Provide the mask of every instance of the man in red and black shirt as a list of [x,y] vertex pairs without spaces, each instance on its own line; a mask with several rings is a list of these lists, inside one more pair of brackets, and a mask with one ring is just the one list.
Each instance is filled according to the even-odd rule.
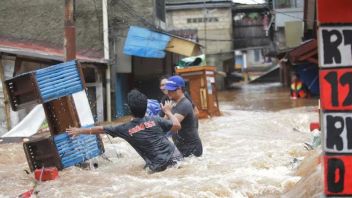
[[165,134],[166,132],[171,131],[176,133],[181,127],[179,122],[175,116],[171,113],[172,105],[170,101],[161,106],[164,112],[170,120],[168,120],[155,116],[153,117],[145,116],[147,105],[147,96],[136,90],[132,90],[128,95],[128,105],[131,111],[133,118],[132,120],[121,125],[108,127],[98,126],[91,128],[71,128],[67,129],[68,134],[73,136],[81,134],[96,134],[105,133],[110,135],[113,137],[119,137],[127,141],[145,161],[147,166],[151,171],[156,172],[165,170],[166,168],[175,164],[182,159],[182,156],[173,143],[169,141]]

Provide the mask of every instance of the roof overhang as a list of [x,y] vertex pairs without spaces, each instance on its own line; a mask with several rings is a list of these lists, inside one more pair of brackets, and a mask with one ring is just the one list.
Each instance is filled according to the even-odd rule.
[[297,47],[288,52],[288,59],[292,65],[295,65],[304,62],[308,62],[314,64],[318,64],[317,51],[317,41],[316,39],[312,39],[303,43]]
[[225,2],[202,2],[184,3],[172,3],[174,4],[168,3],[166,5],[166,11],[179,10],[195,9],[214,8],[232,8],[233,3],[228,1],[223,1]]
[[[13,55],[29,58],[36,58],[48,60],[52,60],[57,61],[64,62],[64,54],[63,49],[59,49],[31,43],[21,42],[8,41],[0,40],[0,53],[4,54]],[[83,55],[82,55],[78,53],[76,56],[79,61],[83,63],[95,63],[106,64],[109,62],[108,61],[102,58],[91,57]]]
[[265,11],[269,11],[270,9],[268,5],[266,4],[253,4],[249,5],[239,4],[235,4],[237,5],[233,6],[232,10],[235,12],[252,12]]

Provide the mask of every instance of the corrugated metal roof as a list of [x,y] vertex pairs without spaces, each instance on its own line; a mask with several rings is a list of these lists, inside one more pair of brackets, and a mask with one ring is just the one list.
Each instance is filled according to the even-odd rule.
[[309,62],[314,64],[318,64],[318,60],[317,53],[318,55],[317,48],[317,41],[316,39],[312,39],[312,40],[305,41],[305,42],[291,50],[292,51],[288,52],[288,57],[290,61],[293,65],[303,62]]
[[207,1],[201,0],[167,0],[166,3],[167,4],[181,4],[196,3],[202,3],[207,2],[205,3],[218,2],[233,2],[230,0],[205,0]]
[[177,1],[175,0],[174,2],[166,3],[166,10],[177,10],[192,9],[209,8],[232,8],[233,3],[234,2],[225,0],[211,1],[201,1],[197,0],[185,1],[181,0]]
[[[41,45],[32,43],[24,42],[19,42],[3,40],[0,40],[0,53],[3,53],[17,55],[21,56],[37,58],[53,60],[60,61],[64,61],[64,53],[63,49],[59,49]],[[78,52],[76,56],[78,60],[82,62],[101,63],[105,64],[108,61],[103,58],[100,58],[96,56],[90,56],[84,55]],[[85,55],[93,52],[85,51]]]

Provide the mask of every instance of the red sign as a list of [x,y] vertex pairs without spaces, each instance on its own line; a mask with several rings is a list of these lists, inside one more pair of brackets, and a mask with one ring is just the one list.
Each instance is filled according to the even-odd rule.
[[352,195],[352,156],[343,156],[339,155],[337,156],[324,156],[324,191],[326,195],[343,195],[348,196]]
[[351,13],[352,5],[352,1],[350,0],[317,0],[317,15],[319,23],[323,24],[324,23],[352,23],[352,11]]
[[321,106],[322,110],[352,110],[352,68],[343,68],[339,69],[325,69],[319,71],[320,91]]

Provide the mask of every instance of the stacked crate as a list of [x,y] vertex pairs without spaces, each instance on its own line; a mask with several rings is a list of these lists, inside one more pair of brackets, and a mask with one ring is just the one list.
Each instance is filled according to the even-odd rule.
[[[50,132],[50,134],[38,137],[34,137],[29,141],[24,143],[24,148],[28,163],[31,171],[42,167],[55,166],[60,170],[83,162],[104,153],[104,148],[100,137],[95,135],[80,135],[74,138],[68,136],[65,130],[70,127],[90,127],[94,125],[94,121],[84,89],[85,88],[83,76],[78,61],[70,61],[64,63],[55,65],[42,69],[25,73],[5,81],[6,87],[10,98],[12,109],[16,111],[31,104],[42,104],[44,109]],[[85,104],[84,108],[89,109],[89,114],[85,109],[85,115],[80,115],[76,108],[75,99],[78,94],[80,96],[77,102]]]

